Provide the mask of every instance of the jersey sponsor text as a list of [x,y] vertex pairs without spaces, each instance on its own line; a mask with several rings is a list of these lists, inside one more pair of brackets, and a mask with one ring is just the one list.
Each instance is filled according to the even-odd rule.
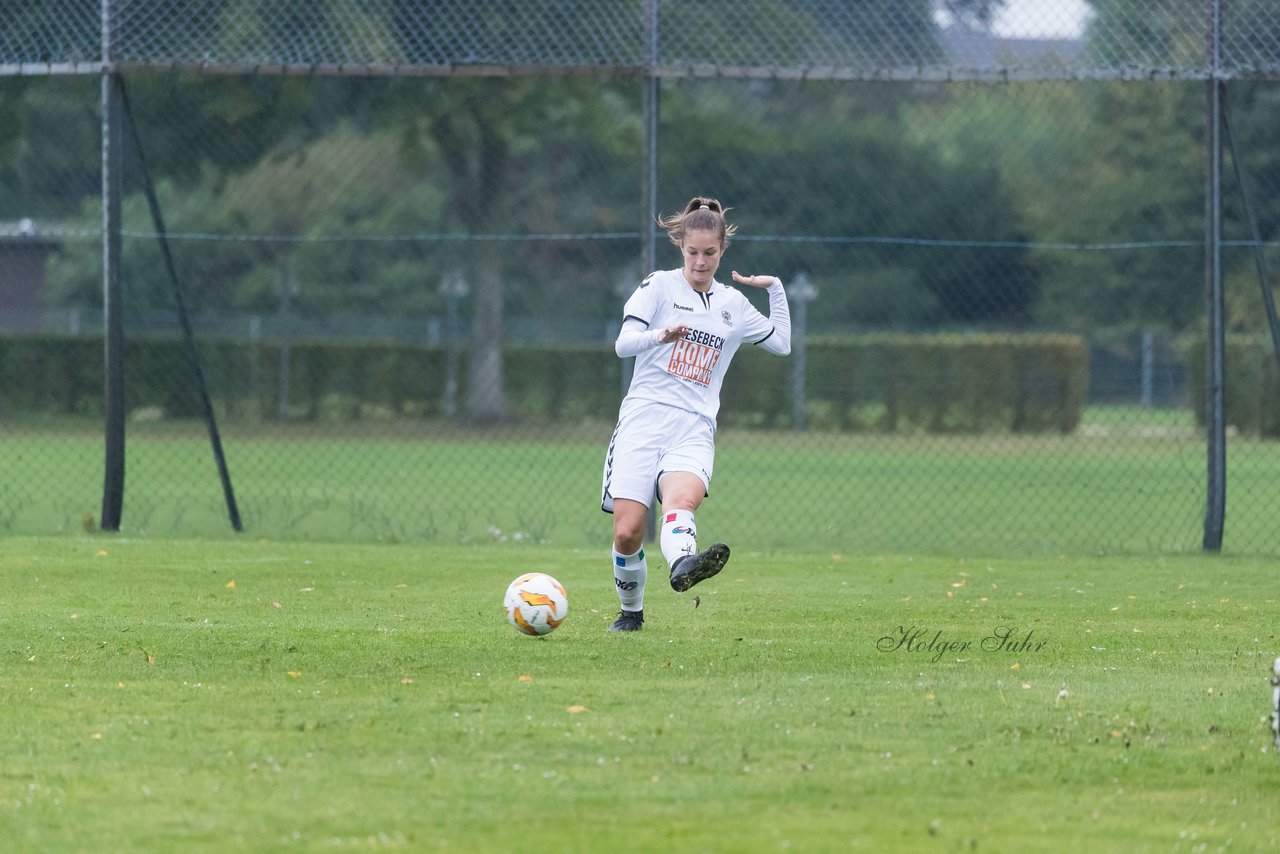
[[[696,334],[692,330],[687,337],[675,342],[667,370],[676,376],[707,387],[711,384],[713,372],[721,353],[718,347],[705,343],[698,343],[690,339]],[[705,339],[713,339],[721,345],[724,340],[702,333],[697,333],[698,337]]]

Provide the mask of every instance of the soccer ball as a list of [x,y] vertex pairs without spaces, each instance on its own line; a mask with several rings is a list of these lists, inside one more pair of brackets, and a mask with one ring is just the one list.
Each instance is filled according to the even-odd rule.
[[549,634],[562,623],[568,613],[568,601],[565,589],[556,579],[546,573],[534,572],[519,576],[509,585],[504,598],[504,606],[507,618],[516,629],[528,635],[539,636]]

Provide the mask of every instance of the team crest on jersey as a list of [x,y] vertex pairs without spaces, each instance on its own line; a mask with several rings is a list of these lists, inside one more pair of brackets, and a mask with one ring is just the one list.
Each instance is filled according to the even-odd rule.
[[732,317],[731,313],[727,310],[722,310],[721,313],[722,320],[725,325],[732,327],[733,325]]

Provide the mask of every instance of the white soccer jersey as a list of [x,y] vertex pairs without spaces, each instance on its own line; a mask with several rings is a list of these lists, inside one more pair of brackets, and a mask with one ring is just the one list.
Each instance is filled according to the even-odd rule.
[[763,315],[736,289],[714,280],[707,294],[694,290],[679,269],[652,272],[625,303],[624,330],[635,319],[651,331],[678,324],[687,324],[691,329],[683,339],[667,344],[649,346],[638,353],[626,400],[647,400],[696,412],[715,423],[723,378],[740,343],[763,344],[769,351],[785,355],[790,350],[790,319],[785,293],[780,283],[768,288],[770,317]]

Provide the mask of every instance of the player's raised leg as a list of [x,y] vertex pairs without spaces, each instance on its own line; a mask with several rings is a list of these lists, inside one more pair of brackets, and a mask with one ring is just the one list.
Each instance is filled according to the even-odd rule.
[[684,592],[701,582],[717,574],[723,569],[729,558],[729,547],[719,542],[700,552],[697,547],[697,531],[693,514],[706,494],[706,481],[694,473],[676,471],[664,475],[661,484],[663,507],[663,520],[660,537],[661,548],[671,568],[670,584],[678,592]]
[[679,592],[685,592],[697,584],[718,574],[726,565],[730,555],[730,549],[726,544],[717,543],[694,555],[682,557],[672,566],[670,582],[673,589]]

